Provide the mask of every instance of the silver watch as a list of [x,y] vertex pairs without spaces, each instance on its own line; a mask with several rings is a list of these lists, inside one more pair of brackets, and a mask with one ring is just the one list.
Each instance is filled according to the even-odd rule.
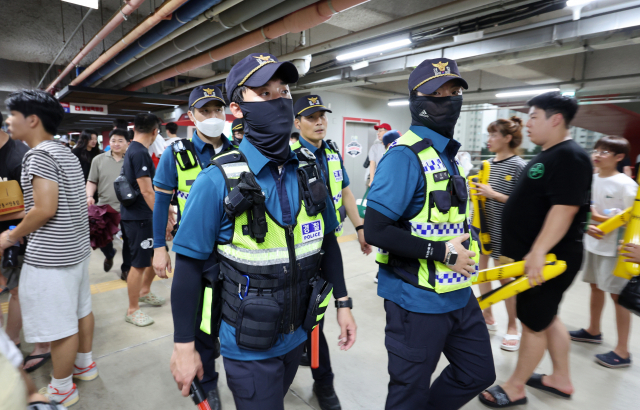
[[448,252],[445,259],[445,265],[452,266],[456,264],[458,255],[457,251],[456,251],[454,246],[450,242],[446,242],[446,247],[447,245]]

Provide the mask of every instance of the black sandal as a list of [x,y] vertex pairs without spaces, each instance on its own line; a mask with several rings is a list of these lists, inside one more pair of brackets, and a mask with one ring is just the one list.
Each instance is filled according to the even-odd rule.
[[569,399],[572,395],[562,392],[555,388],[547,386],[542,383],[542,377],[545,375],[543,374],[534,373],[528,380],[526,383],[527,386],[534,388],[556,395],[560,397]]
[[480,393],[478,397],[481,402],[485,405],[492,408],[503,408],[526,404],[528,399],[526,397],[512,402],[508,397],[505,391],[498,385],[496,385],[486,390],[495,400],[495,402],[489,400],[484,397],[483,393]]
[[40,362],[33,366],[27,369],[23,369],[28,373],[30,373],[36,370],[45,364],[51,357],[51,353],[44,353],[46,354],[36,355],[30,355],[26,357],[25,358],[23,362],[23,368],[29,360],[42,359]]

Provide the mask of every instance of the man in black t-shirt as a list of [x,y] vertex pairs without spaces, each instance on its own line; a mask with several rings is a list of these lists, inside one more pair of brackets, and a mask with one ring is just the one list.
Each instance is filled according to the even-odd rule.
[[[522,404],[526,402],[525,385],[552,393],[562,397],[569,397],[574,390],[569,373],[569,358],[570,340],[567,330],[557,315],[559,304],[565,291],[571,284],[581,266],[583,249],[582,240],[590,206],[590,195],[592,172],[591,161],[585,150],[569,137],[569,125],[578,108],[576,100],[556,92],[538,95],[528,102],[530,118],[526,125],[532,142],[542,147],[542,151],[529,162],[503,209],[502,254],[515,260],[526,260],[525,271],[533,288],[517,295],[517,313],[522,325],[522,341],[516,370],[508,381],[499,386],[495,386],[480,395],[481,402],[490,401],[493,407],[504,407],[508,404]],[[555,253],[558,260],[566,260],[567,268],[563,274],[545,283],[541,274],[547,253]],[[548,348],[553,364],[553,374],[547,376],[533,373],[543,356]]]
[[152,183],[155,172],[155,167],[148,152],[148,148],[155,140],[161,122],[155,115],[148,113],[136,115],[134,122],[134,137],[127,150],[124,158],[123,171],[125,177],[131,186],[138,194],[134,203],[128,206],[121,205],[121,226],[129,241],[131,254],[131,267],[127,280],[129,299],[129,306],[125,319],[129,323],[139,326],[147,326],[154,323],[153,319],[139,309],[139,301],[156,306],[162,305],[166,300],[154,294],[149,290],[155,275],[152,267],[153,249],[153,229],[152,224],[155,195]]

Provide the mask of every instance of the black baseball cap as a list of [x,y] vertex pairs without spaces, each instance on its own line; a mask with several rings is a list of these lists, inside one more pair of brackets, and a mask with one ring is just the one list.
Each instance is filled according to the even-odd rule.
[[289,61],[279,62],[275,56],[267,53],[252,53],[245,57],[232,67],[226,80],[226,90],[228,98],[231,99],[234,91],[237,87],[243,86],[254,87],[260,87],[264,85],[277,73],[280,79],[288,84],[297,82],[299,77],[296,67]]
[[408,87],[410,93],[420,91],[421,93],[429,95],[436,91],[440,86],[453,79],[458,79],[462,84],[464,89],[468,89],[468,84],[460,75],[459,70],[455,61],[449,59],[443,58],[441,59],[429,59],[425,60],[418,66],[414,69],[409,78]]
[[318,95],[308,95],[297,100],[294,106],[294,112],[296,117],[301,116],[309,116],[316,112],[320,111],[333,112],[324,105],[320,96]]
[[190,94],[189,101],[189,108],[201,108],[207,103],[211,101],[216,101],[222,103],[224,107],[226,104],[221,92],[220,88],[215,86],[209,85],[195,87]]
[[241,118],[236,118],[232,123],[231,130],[232,128],[232,133],[235,132],[239,132],[243,133],[244,125],[243,119]]

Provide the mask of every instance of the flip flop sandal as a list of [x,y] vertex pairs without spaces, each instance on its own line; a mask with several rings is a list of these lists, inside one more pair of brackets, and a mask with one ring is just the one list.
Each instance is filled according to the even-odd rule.
[[163,305],[166,301],[166,299],[158,296],[151,292],[148,293],[148,294],[144,296],[139,298],[139,303],[145,303],[149,304],[153,306],[159,306]]
[[496,321],[494,324],[488,324],[486,325],[488,330],[491,331],[497,331],[498,329],[498,325]]
[[[507,351],[515,351],[519,350],[520,345],[521,335],[519,332],[517,335],[508,335],[510,334],[505,335],[501,344],[501,349]],[[517,340],[517,343],[514,345],[510,345],[504,343],[512,340]]]
[[497,385],[485,390],[496,400],[494,401],[487,400],[481,392],[478,397],[481,402],[485,405],[492,408],[503,408],[526,404],[528,400],[527,401],[527,397],[517,400],[512,402],[508,397],[505,391],[498,385]]
[[36,355],[29,355],[25,357],[23,362],[23,366],[25,366],[27,362],[31,360],[42,359],[40,362],[33,366],[27,369],[23,369],[28,373],[29,373],[33,372],[45,364],[51,357],[51,353],[44,353],[46,354]]
[[560,390],[547,386],[542,383],[542,377],[546,375],[534,373],[528,380],[526,383],[527,386],[541,390],[558,396],[564,398],[571,398],[571,395],[560,391]]
[[140,327],[148,326],[154,323],[154,320],[148,315],[140,310],[138,310],[130,315],[125,315],[125,321]]

